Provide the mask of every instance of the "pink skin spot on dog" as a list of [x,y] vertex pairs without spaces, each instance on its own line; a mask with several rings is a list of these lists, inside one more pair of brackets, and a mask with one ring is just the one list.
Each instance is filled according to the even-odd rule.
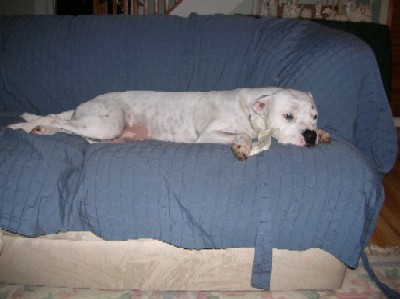
[[305,140],[303,136],[299,136],[298,139],[297,145],[300,146],[301,146],[305,147],[306,145],[306,144]]
[[124,130],[119,137],[113,140],[112,139],[112,143],[121,143],[129,141],[138,141],[143,140],[150,139],[149,133],[148,129],[146,125],[142,123],[138,124],[135,124],[130,127],[125,128]]

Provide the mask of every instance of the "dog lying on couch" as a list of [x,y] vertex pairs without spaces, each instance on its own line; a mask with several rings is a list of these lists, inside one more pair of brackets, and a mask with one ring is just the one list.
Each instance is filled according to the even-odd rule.
[[46,135],[51,135],[57,132],[64,132],[79,135],[91,141],[100,141],[119,142],[152,139],[175,142],[192,143],[230,143],[235,157],[240,160],[245,160],[251,154],[252,142],[262,130],[274,129],[273,137],[277,139],[279,143],[293,144],[299,146],[313,146],[320,142],[330,142],[329,134],[317,128],[318,111],[310,93],[290,89],[272,88],[258,88],[256,89],[237,89],[230,91],[206,92],[168,92],[134,91],[107,93],[80,105],[74,110],[42,117],[30,114],[21,115],[28,122],[9,125],[14,129],[22,129],[33,134]]

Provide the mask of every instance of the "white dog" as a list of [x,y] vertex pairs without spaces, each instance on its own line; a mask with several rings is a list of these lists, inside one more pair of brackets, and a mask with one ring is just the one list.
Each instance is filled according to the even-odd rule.
[[281,143],[287,143],[302,146],[313,146],[320,142],[330,142],[330,137],[328,133],[317,129],[317,120],[318,116],[316,106],[310,94],[303,92],[287,89],[273,88],[261,88],[257,89],[237,89],[229,91],[201,92],[168,92],[134,91],[107,93],[80,105],[76,109],[59,114],[42,117],[30,114],[21,115],[27,122],[10,125],[13,129],[21,129],[36,134],[49,135],[59,132],[64,132],[79,135],[91,141],[121,142],[131,140],[139,140],[152,139],[165,141],[189,143],[227,143],[232,144],[232,151],[239,160],[245,160],[250,152],[253,139],[257,138],[259,132],[270,128],[274,129],[274,137]]

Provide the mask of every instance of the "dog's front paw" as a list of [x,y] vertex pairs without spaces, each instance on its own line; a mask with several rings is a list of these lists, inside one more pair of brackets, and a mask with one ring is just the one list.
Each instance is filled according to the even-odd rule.
[[240,135],[233,141],[232,146],[231,148],[234,155],[238,160],[242,161],[247,159],[250,153],[251,149],[252,139],[248,136]]
[[331,137],[329,133],[321,129],[317,129],[316,132],[317,130],[318,142],[321,143],[331,143],[332,138]]

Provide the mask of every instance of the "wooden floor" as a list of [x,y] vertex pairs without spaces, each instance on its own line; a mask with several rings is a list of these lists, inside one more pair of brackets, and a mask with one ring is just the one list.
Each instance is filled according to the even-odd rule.
[[[384,178],[385,197],[385,201],[378,218],[376,227],[369,243],[384,247],[400,247],[400,154],[398,154],[397,160],[395,165],[391,172]],[[400,149],[400,128],[397,129],[398,143]]]

